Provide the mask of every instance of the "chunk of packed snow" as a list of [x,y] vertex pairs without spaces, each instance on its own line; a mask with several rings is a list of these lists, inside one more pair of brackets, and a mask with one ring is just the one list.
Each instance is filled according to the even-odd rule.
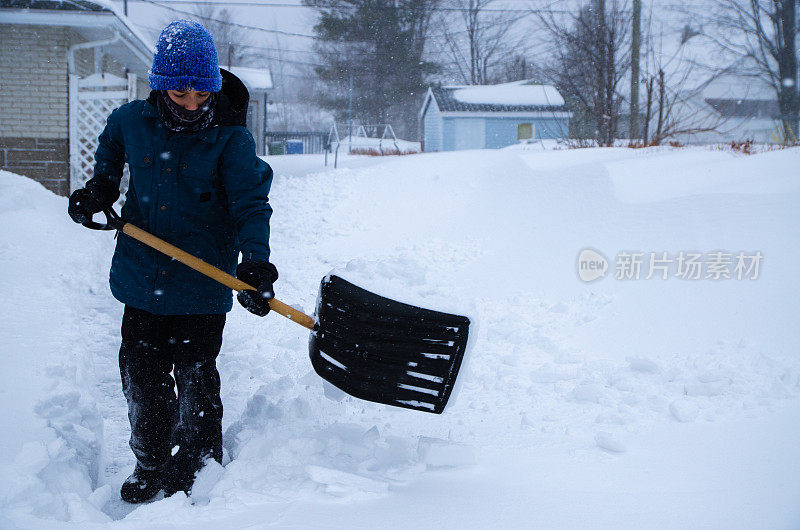
[[595,441],[598,447],[606,451],[613,453],[623,453],[627,451],[627,449],[623,443],[618,440],[615,436],[607,432],[598,432],[595,437]]
[[679,422],[685,423],[694,421],[699,416],[699,408],[694,402],[688,399],[679,399],[670,403],[669,410],[673,418]]
[[439,468],[440,467],[460,467],[475,464],[476,460],[475,454],[473,448],[465,444],[450,442],[445,440],[428,437],[420,437],[417,451],[421,462],[425,464],[429,467]]

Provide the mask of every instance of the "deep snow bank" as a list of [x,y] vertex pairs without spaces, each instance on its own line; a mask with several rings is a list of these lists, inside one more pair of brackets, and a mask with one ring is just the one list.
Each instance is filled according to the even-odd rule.
[[[459,399],[440,417],[357,401],[322,385],[307,361],[307,332],[280,317],[258,320],[237,307],[229,316],[219,365],[223,389],[226,465],[206,468],[191,500],[178,497],[133,509],[116,502],[118,487],[133,465],[115,359],[121,308],[109,295],[106,279],[113,238],[73,225],[65,215],[66,202],[23,177],[0,173],[0,292],[5,297],[0,334],[6,407],[2,407],[4,461],[0,507],[7,523],[39,527],[47,520],[104,521],[125,517],[125,525],[174,524],[236,527],[265,521],[308,526],[400,526],[410,503],[428,508],[413,521],[494,521],[508,526],[582,521],[617,527],[661,512],[676,525],[756,521],[759,506],[773,510],[771,521],[785,525],[798,516],[781,492],[800,489],[788,471],[798,455],[788,445],[771,446],[770,435],[797,432],[797,424],[771,422],[761,438],[749,424],[785,403],[796,417],[800,382],[796,326],[798,277],[792,272],[798,259],[797,182],[784,176],[800,161],[798,150],[744,157],[698,150],[593,149],[574,151],[477,151],[420,155],[378,160],[354,158],[338,170],[326,170],[311,157],[270,157],[277,174],[273,190],[273,258],[282,274],[276,288],[281,299],[311,313],[320,279],[333,269],[381,294],[433,308],[471,314],[480,325],[473,330],[474,347]],[[591,245],[613,261],[619,251],[763,251],[763,275],[755,281],[614,280],[613,275],[587,285],[575,274],[578,251]],[[742,491],[755,498],[774,498],[747,511],[739,496],[697,486],[694,503],[683,503],[679,473],[750,481]],[[751,437],[723,462],[694,457],[692,443],[707,443],[711,454],[739,431]],[[507,498],[586,498],[586,505],[541,504],[499,511],[497,503]],[[619,491],[647,483],[646,473],[657,473],[653,489],[666,492],[642,508]],[[617,490],[605,488],[591,473],[617,473]],[[451,503],[442,491],[493,502]],[[604,505],[622,507],[598,520],[584,519]],[[763,462],[762,475],[740,472],[749,460]],[[731,515],[717,518],[703,510],[703,502]],[[685,433],[687,441],[678,452],[670,449]],[[772,458],[759,460],[755,454],[769,448]]]
[[93,360],[97,337],[85,332],[91,327],[96,285],[102,285],[108,275],[110,238],[98,239],[64,219],[66,201],[26,178],[0,170],[0,292],[3,298],[0,333],[3,356],[0,380],[5,405],[0,408],[2,459],[0,491],[5,513],[16,506],[36,516],[75,521],[100,521],[109,519],[99,509],[102,505],[102,493],[93,493],[102,483],[103,419],[98,408],[95,394],[98,381]]

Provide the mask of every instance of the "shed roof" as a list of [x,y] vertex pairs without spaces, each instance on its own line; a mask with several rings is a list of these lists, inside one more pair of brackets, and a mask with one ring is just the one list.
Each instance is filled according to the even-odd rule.
[[225,68],[241,79],[250,91],[262,91],[274,88],[270,69],[237,66],[233,66]]
[[496,85],[432,87],[430,93],[435,99],[440,111],[445,112],[524,112],[563,111],[567,110],[563,99],[557,90],[549,85],[542,85],[527,81],[520,81],[511,83]]

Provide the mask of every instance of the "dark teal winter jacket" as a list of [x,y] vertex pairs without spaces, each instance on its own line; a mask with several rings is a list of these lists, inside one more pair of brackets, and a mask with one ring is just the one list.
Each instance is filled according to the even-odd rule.
[[[253,138],[244,125],[248,98],[247,90],[238,78],[223,70],[223,88],[217,104],[213,126],[198,133],[170,133],[161,121],[154,99],[133,101],[114,110],[108,118],[95,155],[95,178],[108,178],[119,184],[125,162],[130,166],[130,181],[122,210],[123,219],[231,274],[235,273],[239,251],[244,259],[265,260],[269,258],[269,221],[272,211],[267,199],[272,179],[272,168],[256,156]],[[118,300],[130,306],[160,315],[225,313],[232,308],[232,291],[221,284],[123,234],[119,234],[110,272],[111,291]]]

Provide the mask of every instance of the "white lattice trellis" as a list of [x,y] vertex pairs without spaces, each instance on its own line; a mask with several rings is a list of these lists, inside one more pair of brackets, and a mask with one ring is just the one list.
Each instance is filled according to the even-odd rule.
[[107,74],[93,74],[85,79],[75,75],[70,75],[70,191],[83,187],[85,183],[93,175],[94,161],[94,154],[98,144],[98,137],[105,126],[106,119],[113,109],[136,98],[136,74],[129,74],[127,79]]

